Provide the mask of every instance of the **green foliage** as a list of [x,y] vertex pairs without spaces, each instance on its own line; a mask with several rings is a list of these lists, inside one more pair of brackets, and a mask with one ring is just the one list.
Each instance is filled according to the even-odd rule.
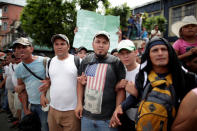
[[76,19],[75,1],[69,2],[65,1],[63,4],[62,0],[27,0],[27,5],[25,6],[21,15],[21,21],[22,27],[27,34],[33,39],[35,44],[40,45],[51,47],[52,47],[51,41],[50,40],[52,35],[56,34],[57,33],[61,33],[65,34],[69,37],[70,41],[74,34],[73,31],[75,27]]
[[21,15],[21,24],[24,31],[34,40],[34,44],[44,46],[52,47],[51,41],[50,40],[53,34],[59,33],[66,34],[68,37],[72,46],[74,35],[74,30],[76,26],[76,13],[77,15],[76,7],[76,3],[83,9],[94,11],[98,8],[98,3],[101,1],[105,8],[109,8],[109,4],[108,0],[73,0],[70,2],[67,0],[27,0],[27,5],[25,6]]
[[130,7],[128,7],[126,3],[120,6],[116,6],[116,7],[106,9],[106,15],[109,15],[120,16],[120,23],[121,25],[120,24],[121,29],[125,27],[127,27],[128,23],[127,21],[128,21],[130,14],[131,16],[131,11]]
[[98,7],[98,3],[101,2],[102,2],[103,6],[106,8],[108,8],[110,4],[108,0],[77,0],[77,2],[81,8],[82,9],[92,11],[96,11],[96,10]]
[[159,30],[162,32],[165,32],[166,30],[165,25],[166,27],[167,21],[164,16],[160,16],[162,15],[158,16],[155,16],[147,18],[145,20],[143,24],[143,26],[145,26],[148,32],[151,32],[152,29],[154,29],[154,26],[157,25],[159,26]]

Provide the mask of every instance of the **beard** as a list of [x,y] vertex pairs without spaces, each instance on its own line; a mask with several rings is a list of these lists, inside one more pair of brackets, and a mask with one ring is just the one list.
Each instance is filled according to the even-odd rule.
[[108,54],[95,54],[98,59],[104,59],[107,55]]

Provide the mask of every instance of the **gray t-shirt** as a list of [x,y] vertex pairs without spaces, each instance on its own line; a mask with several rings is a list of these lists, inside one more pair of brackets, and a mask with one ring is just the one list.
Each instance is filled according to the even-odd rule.
[[108,54],[105,58],[101,59],[99,59],[94,55],[96,54],[91,54],[89,55],[83,59],[80,67],[77,74],[81,75],[83,71],[84,72],[87,78],[87,83],[85,87],[84,100],[84,105],[83,116],[87,117],[91,119],[100,120],[106,120],[110,119],[116,106],[116,96],[115,87],[118,81],[125,78],[126,73],[125,70],[124,66],[117,57]]

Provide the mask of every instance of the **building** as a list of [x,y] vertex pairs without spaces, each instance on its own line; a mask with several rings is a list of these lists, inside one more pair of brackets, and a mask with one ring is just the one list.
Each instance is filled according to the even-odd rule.
[[197,1],[195,0],[154,0],[141,6],[137,7],[134,10],[133,8],[134,14],[139,13],[145,12],[149,13],[149,16],[155,16],[162,15],[167,19],[168,23],[166,26],[167,31],[163,33],[163,36],[169,40],[171,42],[173,42],[177,40],[177,37],[173,34],[171,30],[171,26],[174,22],[182,20],[185,16],[194,15],[197,19]]
[[1,20],[0,38],[0,46],[2,47],[6,47],[9,43],[13,41],[14,35],[15,33],[16,35],[15,29],[20,25],[19,18],[20,20],[20,15],[23,9],[24,5],[25,4],[13,2],[12,0],[0,0],[1,16],[0,20]]
[[[20,37],[27,37],[27,36],[21,27],[20,19],[20,15],[26,3],[25,0],[17,0],[19,1],[13,0],[0,0],[0,6],[1,12],[0,18],[1,22],[0,35],[0,49],[2,50],[6,50],[4,49],[9,48],[13,41]],[[52,48],[47,48],[49,47],[35,45],[34,48],[34,54],[40,54],[42,53],[48,56],[52,56],[53,53]],[[30,39],[33,41],[31,38]]]

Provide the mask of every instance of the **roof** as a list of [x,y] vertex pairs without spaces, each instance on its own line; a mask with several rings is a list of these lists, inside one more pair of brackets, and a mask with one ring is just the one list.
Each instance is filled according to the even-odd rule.
[[139,8],[153,3],[160,1],[161,0],[153,0],[149,2],[147,2],[145,3],[135,7],[133,9]]
[[0,0],[0,4],[11,4],[19,6],[25,6],[26,4],[26,0]]

